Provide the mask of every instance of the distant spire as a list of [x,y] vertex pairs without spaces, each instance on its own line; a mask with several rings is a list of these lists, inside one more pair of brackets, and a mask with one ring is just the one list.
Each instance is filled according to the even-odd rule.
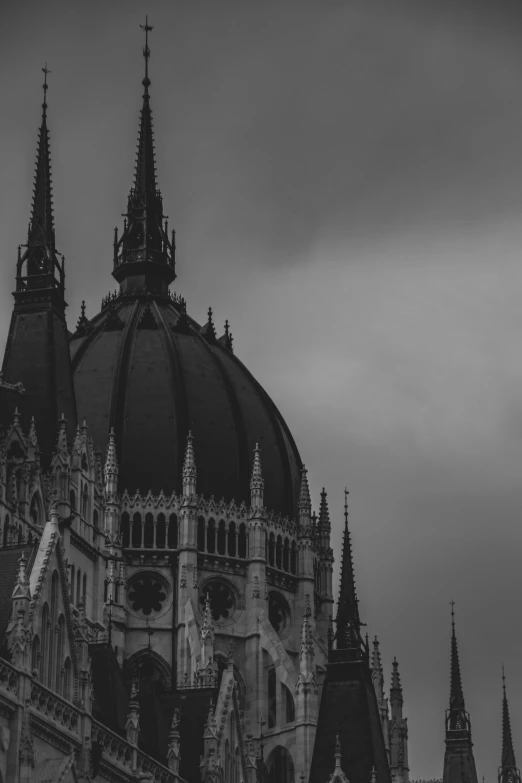
[[191,431],[188,432],[182,474],[182,479],[183,495],[186,497],[190,497],[196,495],[196,489],[197,473],[194,446],[194,440]]
[[361,624],[355,582],[351,542],[348,524],[348,491],[345,487],[345,503],[344,508],[345,522],[342,552],[340,585],[337,618],[336,645],[337,650],[346,649],[356,650],[361,654],[363,649],[363,643],[360,632]]
[[28,231],[27,243],[24,252],[19,254],[17,265],[17,292],[36,289],[57,289],[63,298],[64,294],[64,270],[63,259],[59,260],[55,246],[55,235],[52,196],[52,188],[49,133],[47,125],[47,76],[50,72],[46,65],[42,70],[44,74],[42,116],[39,132],[31,214]]
[[392,676],[390,694],[390,702],[393,708],[394,704],[402,706],[403,702],[403,696],[397,659],[394,657],[392,667]]
[[259,508],[263,506],[264,500],[264,481],[262,471],[259,445],[256,443],[254,451],[254,458],[250,483],[251,503],[252,508]]
[[149,291],[163,294],[167,292],[169,283],[175,279],[175,262],[174,233],[170,240],[161,195],[157,185],[152,116],[149,91],[150,84],[149,69],[150,49],[148,43],[148,34],[153,28],[146,17],[145,25],[139,25],[145,33],[145,45],[143,49],[145,64],[145,75],[142,82],[144,88],[139,130],[134,182],[134,186],[130,191],[124,229],[120,237],[115,232],[114,245],[114,266],[113,275],[124,288],[134,289],[138,286]]
[[455,730],[463,728],[466,722],[465,704],[462,685],[457,642],[455,630],[455,624],[454,601],[451,601],[452,632],[451,641],[451,668],[450,691],[450,729]]
[[321,499],[319,513],[319,521],[318,526],[320,531],[329,532],[331,531],[331,526],[328,505],[327,498],[327,494],[323,486],[321,493]]
[[118,464],[116,448],[115,435],[114,427],[112,427],[110,432],[104,469],[106,481],[109,476],[118,475]]
[[373,642],[373,650],[371,666],[372,670],[372,679],[378,703],[380,705],[382,704],[384,696],[384,675],[379,647],[379,643],[376,635]]
[[311,515],[311,503],[310,494],[307,476],[307,470],[304,464],[301,469],[301,476],[300,489],[298,503],[299,514],[304,514]]
[[506,689],[504,667],[502,667],[503,694],[502,705],[502,749],[501,766],[499,769],[499,783],[520,783],[521,779],[520,772],[516,765],[515,755],[513,745],[508,703]]

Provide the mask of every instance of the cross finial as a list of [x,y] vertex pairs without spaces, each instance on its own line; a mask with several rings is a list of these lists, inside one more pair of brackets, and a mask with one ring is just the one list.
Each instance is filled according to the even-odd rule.
[[454,627],[455,622],[454,620],[455,614],[454,609],[455,601],[453,600],[450,601],[451,608],[452,626]]
[[46,95],[48,87],[47,80],[47,75],[52,72],[47,68],[47,63],[44,64],[46,65],[42,68],[42,72],[44,72],[44,82],[43,86],[44,94],[44,98],[42,106],[44,110],[44,114],[47,107],[46,99]]
[[347,525],[348,519],[348,498],[349,492],[347,488],[345,486],[344,493],[344,507],[345,525]]
[[504,665],[502,665],[502,666],[502,675],[503,687],[504,697],[506,694],[505,674]]
[[145,25],[140,25],[141,29],[145,31],[145,45],[143,49],[143,54],[145,61],[145,76],[142,82],[145,88],[145,93],[148,94],[148,88],[150,84],[150,80],[148,76],[148,61],[150,57],[150,50],[148,44],[148,34],[154,27],[148,25],[148,16],[146,16]]

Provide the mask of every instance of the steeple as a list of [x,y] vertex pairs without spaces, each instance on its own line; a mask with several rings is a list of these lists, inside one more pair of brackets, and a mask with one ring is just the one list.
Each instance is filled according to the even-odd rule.
[[350,533],[348,525],[348,492],[345,488],[345,498],[344,511],[345,521],[342,551],[340,587],[336,622],[337,628],[335,636],[337,652],[341,650],[348,652],[349,658],[367,655],[367,651],[361,636],[360,630],[362,625],[359,614],[358,600],[356,591]]
[[163,212],[162,196],[157,186],[152,119],[149,90],[150,85],[149,70],[150,49],[148,43],[148,34],[153,29],[146,16],[145,25],[140,25],[145,33],[145,45],[143,49],[145,73],[142,83],[144,89],[139,129],[134,184],[129,194],[123,232],[119,239],[116,229],[114,241],[114,262],[113,275],[120,285],[122,291],[147,291],[151,293],[166,294],[170,283],[175,279],[175,250],[174,231],[169,241],[167,219]]
[[498,778],[499,783],[521,783],[521,778],[520,771],[516,765],[515,755],[513,745],[508,704],[506,690],[504,667],[502,667],[503,692],[502,709],[502,750],[501,765],[499,769]]
[[194,448],[194,439],[190,430],[187,437],[187,442],[182,473],[182,492],[184,497],[192,497],[196,495],[196,487],[197,473]]
[[42,116],[39,132],[31,214],[28,230],[27,242],[23,252],[19,251],[17,266],[16,292],[24,292],[45,289],[56,291],[59,299],[63,300],[65,291],[64,260],[58,256],[55,246],[55,235],[52,196],[52,189],[49,133],[47,125],[47,76],[50,72],[46,65],[42,70],[44,74]]
[[[15,306],[13,310],[2,369],[3,382],[0,386],[0,423],[6,424],[12,415],[15,405],[20,408],[21,426],[27,430],[34,415],[38,431],[43,468],[48,469],[55,442],[55,423],[62,410],[68,420],[69,436],[73,435],[76,425],[76,408],[65,316],[65,282],[64,259],[56,252],[52,194],[49,129],[47,125],[47,77],[50,72],[45,65],[44,72],[42,115],[39,133],[32,203],[26,245],[19,247],[16,268]],[[15,395],[7,393],[14,385],[24,389],[24,393]]]
[[444,762],[443,783],[478,783],[473,751],[470,717],[465,708],[455,627],[454,600],[451,604],[452,631],[451,638],[451,664],[449,708],[446,712],[446,718],[445,722],[446,730],[445,742],[446,746]]

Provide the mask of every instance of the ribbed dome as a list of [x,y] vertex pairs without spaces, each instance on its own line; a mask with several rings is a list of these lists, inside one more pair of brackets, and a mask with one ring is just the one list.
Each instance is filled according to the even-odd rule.
[[290,432],[272,401],[230,349],[230,342],[224,337],[217,340],[211,322],[202,328],[185,314],[184,303],[166,296],[136,292],[121,295],[106,304],[101,313],[90,322],[83,318],[70,342],[79,422],[85,418],[97,448],[105,452],[111,426],[115,426],[120,472],[120,489],[160,492],[180,491],[182,464],[187,433],[191,428],[194,438],[198,474],[197,491],[207,496],[249,502],[249,481],[255,443],[261,446],[266,506],[293,517],[299,482],[300,457]]

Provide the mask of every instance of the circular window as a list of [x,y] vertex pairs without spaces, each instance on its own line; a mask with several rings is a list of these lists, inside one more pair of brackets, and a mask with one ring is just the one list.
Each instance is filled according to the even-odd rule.
[[155,613],[160,612],[163,606],[167,596],[167,592],[163,582],[153,575],[149,574],[142,574],[132,579],[129,587],[128,598],[130,604],[133,610],[141,613],[147,616],[154,612]]
[[268,610],[269,620],[274,629],[279,636],[283,636],[288,631],[290,624],[290,608],[285,598],[281,593],[274,591],[270,591],[268,597]]
[[211,580],[202,587],[199,597],[199,606],[202,613],[204,614],[207,595],[209,596],[210,606],[213,621],[220,624],[226,624],[232,620],[236,609],[236,602],[234,593],[231,587],[226,582],[218,580]]

